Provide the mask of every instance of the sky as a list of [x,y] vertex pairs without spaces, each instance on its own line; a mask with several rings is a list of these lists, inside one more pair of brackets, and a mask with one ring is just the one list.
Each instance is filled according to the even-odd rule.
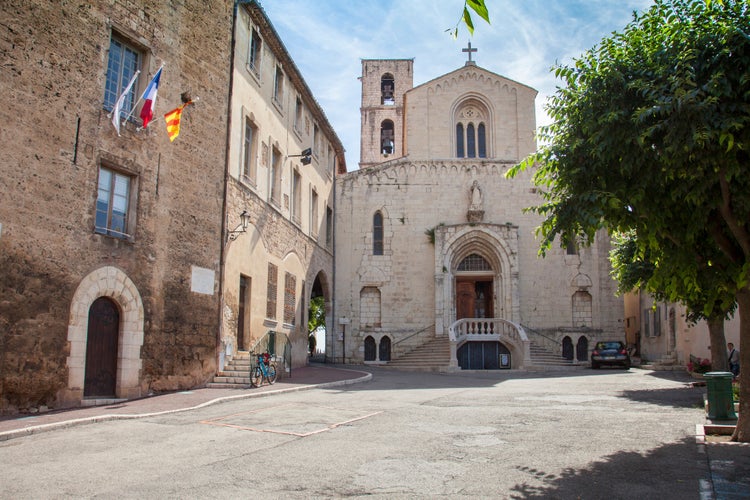
[[[474,35],[470,36],[465,26],[459,23],[465,0],[259,0],[298,68],[346,149],[347,169],[351,171],[358,169],[359,153],[361,86],[361,59],[414,59],[414,86],[419,85],[463,66],[468,56],[461,51],[470,42],[478,51],[471,56],[480,67],[536,89],[539,93],[536,99],[537,127],[550,121],[544,110],[546,101],[561,83],[550,69],[558,63],[569,64],[615,31],[621,31],[632,19],[634,11],[642,11],[652,4],[652,0],[487,0],[491,25],[474,14]],[[458,37],[454,39],[450,32],[458,25]]]

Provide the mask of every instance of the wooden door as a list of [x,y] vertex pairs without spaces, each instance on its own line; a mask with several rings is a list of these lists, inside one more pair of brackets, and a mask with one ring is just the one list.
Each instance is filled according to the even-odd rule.
[[474,318],[476,293],[473,280],[471,281],[458,281],[456,284],[456,311],[457,315],[456,319],[470,318]]
[[240,276],[239,293],[239,302],[237,324],[237,330],[236,334],[237,338],[237,350],[247,350],[245,343],[245,334],[244,336],[245,324],[246,306],[248,295],[248,278],[244,276]]
[[116,388],[117,360],[117,354],[119,331],[119,310],[113,301],[105,297],[101,297],[92,304],[89,311],[84,389],[84,397],[103,396],[110,397],[115,396]]

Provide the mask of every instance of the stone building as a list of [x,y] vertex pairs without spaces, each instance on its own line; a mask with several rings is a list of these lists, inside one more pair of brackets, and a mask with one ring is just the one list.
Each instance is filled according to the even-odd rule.
[[[360,169],[337,178],[335,335],[329,335],[327,349],[334,359],[355,362],[423,365],[433,369],[525,368],[535,364],[536,350],[544,348],[558,359],[586,361],[594,341],[603,338],[624,338],[622,299],[615,297],[615,285],[609,275],[609,239],[600,237],[591,248],[553,248],[544,259],[538,256],[539,243],[534,234],[540,218],[522,210],[542,200],[530,181],[531,171],[512,179],[505,176],[507,170],[535,150],[535,90],[480,67],[471,59],[462,67],[413,88],[413,60],[362,60],[362,147]],[[417,358],[430,350],[437,353],[428,363]]]
[[[270,349],[281,357],[283,347],[288,346],[284,363],[306,364],[308,304],[312,297],[323,296],[327,310],[331,310],[333,275],[333,180],[337,171],[346,172],[343,147],[262,8],[254,1],[239,5],[235,26],[235,43],[233,63],[227,186],[227,234],[224,258],[222,333],[222,366],[239,352]],[[239,215],[244,212],[248,218],[243,232]]]
[[[324,297],[328,311],[332,308],[333,256],[333,181],[336,171],[346,171],[342,145],[258,2],[217,2],[95,1],[78,5],[12,0],[1,4],[0,50],[6,62],[0,78],[3,157],[0,161],[0,367],[0,413],[91,404],[205,385],[239,352],[254,348],[269,333],[284,340],[286,368],[306,363],[308,303],[312,297]],[[159,74],[154,116],[146,128],[140,116],[146,102],[139,99]],[[164,114],[192,100],[183,108],[179,136],[170,142]],[[120,120],[111,118],[120,101]]]
[[[0,3],[0,51],[4,64],[0,76],[0,138],[3,144],[0,174],[0,410],[5,413],[44,407],[61,407],[144,396],[151,392],[193,387],[209,381],[216,372],[220,310],[218,289],[222,228],[232,7],[231,2],[187,0],[183,2],[99,0],[84,2],[51,2],[39,0],[6,0]],[[184,110],[180,136],[173,142],[168,141],[164,113],[179,106],[184,92],[196,101]],[[153,120],[142,130],[140,96],[161,67]],[[132,79],[133,85],[124,98],[119,136],[111,118],[112,110]]]
[[[691,356],[711,360],[711,341],[707,322],[703,320],[693,323],[687,320],[686,308],[682,304],[656,301],[649,293],[635,291],[625,295],[625,322],[627,341],[643,364],[658,370],[682,370],[688,365]],[[739,315],[735,313],[732,318],[724,321],[724,333],[726,342],[731,342],[736,346],[740,346]],[[724,371],[728,368],[714,365],[715,371]]]

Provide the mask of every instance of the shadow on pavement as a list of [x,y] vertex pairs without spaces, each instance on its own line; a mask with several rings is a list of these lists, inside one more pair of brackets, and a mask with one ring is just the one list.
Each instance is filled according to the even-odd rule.
[[638,390],[625,390],[621,392],[621,396],[634,401],[663,406],[668,406],[676,408],[703,408],[703,397],[704,389],[697,387],[684,386],[686,387],[660,389]]
[[[517,499],[582,498],[676,498],[684,499],[699,498],[700,479],[708,477],[706,461],[700,462],[694,439],[686,438],[679,442],[666,444],[643,454],[631,451],[617,452],[582,469],[566,469],[562,473],[552,474],[534,468],[520,467],[519,470],[530,475],[530,482],[516,485],[509,493],[509,497]],[[662,474],[676,479],[670,484],[661,479]],[[612,439],[616,439],[615,432]]]

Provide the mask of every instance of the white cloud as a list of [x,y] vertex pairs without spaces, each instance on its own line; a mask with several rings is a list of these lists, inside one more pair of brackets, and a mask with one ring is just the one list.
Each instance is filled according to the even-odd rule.
[[[456,41],[444,30],[454,28],[460,17],[463,1],[412,0],[407,2],[394,0],[264,0],[262,4],[271,21],[347,150],[348,170],[356,169],[359,160],[360,88],[361,59],[384,58],[414,58],[414,84],[418,85],[462,66],[467,58],[461,51],[469,38],[465,27],[459,25],[459,36]],[[651,4],[651,0],[488,0],[491,26],[475,16],[475,35],[470,41],[479,50],[473,57],[481,67],[537,89],[537,123],[544,124],[550,122],[542,110],[547,97],[553,94],[558,83],[549,69],[558,62],[569,63],[613,31],[622,29],[632,18],[633,10],[642,10]]]

